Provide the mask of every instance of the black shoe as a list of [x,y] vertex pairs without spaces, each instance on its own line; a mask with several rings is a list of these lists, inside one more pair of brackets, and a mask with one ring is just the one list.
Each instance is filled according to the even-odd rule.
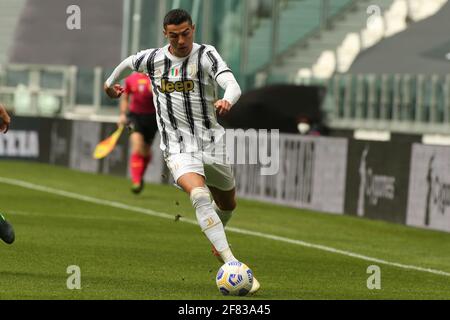
[[133,184],[131,188],[132,193],[136,194],[137,195],[141,193],[143,191],[144,187],[144,182],[142,181],[138,184]]
[[2,239],[5,243],[10,244],[12,244],[15,240],[15,235],[14,230],[12,226],[9,222],[7,222],[5,218],[0,214],[0,239]]

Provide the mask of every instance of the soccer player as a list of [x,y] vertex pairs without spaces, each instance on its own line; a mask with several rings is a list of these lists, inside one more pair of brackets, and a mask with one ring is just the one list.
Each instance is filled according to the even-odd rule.
[[[225,160],[224,128],[217,122],[216,112],[221,116],[227,114],[240,97],[242,91],[232,72],[213,46],[194,43],[195,26],[189,13],[180,9],[169,11],[164,20],[164,34],[170,43],[162,48],[145,50],[124,60],[114,71],[105,83],[105,91],[110,98],[119,98],[125,90],[117,82],[133,71],[147,73],[152,82],[159,130],[161,134],[161,146],[168,166],[177,184],[190,196],[200,227],[213,246],[213,252],[224,262],[236,261],[227,240],[224,228],[229,221],[236,207],[235,192],[235,182],[231,167]],[[224,97],[218,101],[216,97],[216,83],[225,90]],[[256,293],[260,285],[255,278],[250,294]]]
[[[6,220],[2,214],[0,212],[0,237],[4,242],[8,244],[12,244],[13,243],[15,239],[15,235],[14,230],[11,224],[7,221]],[[9,126],[11,121],[9,116],[5,108],[1,103],[0,105],[0,132],[4,133],[6,134],[9,128]]]
[[132,192],[136,194],[141,193],[144,187],[144,176],[147,168],[152,159],[151,146],[156,133],[158,129],[156,119],[156,112],[153,101],[153,95],[150,80],[148,76],[142,73],[134,73],[126,79],[125,84],[124,93],[121,100],[119,125],[131,125],[133,132],[130,137],[132,152],[131,151],[130,167],[132,183]]

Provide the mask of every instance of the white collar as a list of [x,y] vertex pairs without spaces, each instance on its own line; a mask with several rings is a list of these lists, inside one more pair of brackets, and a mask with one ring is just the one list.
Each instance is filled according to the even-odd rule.
[[184,57],[177,57],[172,54],[169,49],[170,45],[171,44],[169,44],[164,47],[163,46],[163,51],[167,57],[171,60],[175,62],[179,62],[184,61],[188,58],[195,54],[199,49],[200,47],[200,45],[196,43],[193,43],[193,47],[191,52],[188,56]]

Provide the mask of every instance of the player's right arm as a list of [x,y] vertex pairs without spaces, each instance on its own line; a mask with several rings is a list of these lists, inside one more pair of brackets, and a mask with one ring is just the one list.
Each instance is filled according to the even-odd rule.
[[0,123],[0,132],[6,133],[8,131],[11,120],[10,117],[7,112],[5,107],[1,104],[0,105],[0,119],[2,120]]
[[117,99],[121,97],[124,92],[124,90],[119,83],[120,81],[130,75],[134,71],[143,73],[147,73],[146,66],[147,65],[146,61],[148,58],[151,50],[146,50],[127,58],[120,63],[106,81],[104,85],[104,89],[106,93],[109,97],[113,99]]

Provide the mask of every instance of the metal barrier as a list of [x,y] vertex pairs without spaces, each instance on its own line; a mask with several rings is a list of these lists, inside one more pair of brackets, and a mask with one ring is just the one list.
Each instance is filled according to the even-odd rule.
[[336,75],[325,83],[328,87],[328,98],[325,108],[330,126],[338,128],[367,129],[387,130],[397,132],[426,133],[450,133],[450,74],[445,76],[435,75],[388,74],[378,75],[371,74],[363,75],[347,75]]
[[104,80],[110,71],[99,67],[92,69],[82,69],[72,66],[30,65],[9,65],[0,67],[0,100],[13,110],[16,115],[64,116],[78,114],[87,119],[101,115],[112,115],[117,114],[117,101],[112,101],[105,96],[102,91]]

